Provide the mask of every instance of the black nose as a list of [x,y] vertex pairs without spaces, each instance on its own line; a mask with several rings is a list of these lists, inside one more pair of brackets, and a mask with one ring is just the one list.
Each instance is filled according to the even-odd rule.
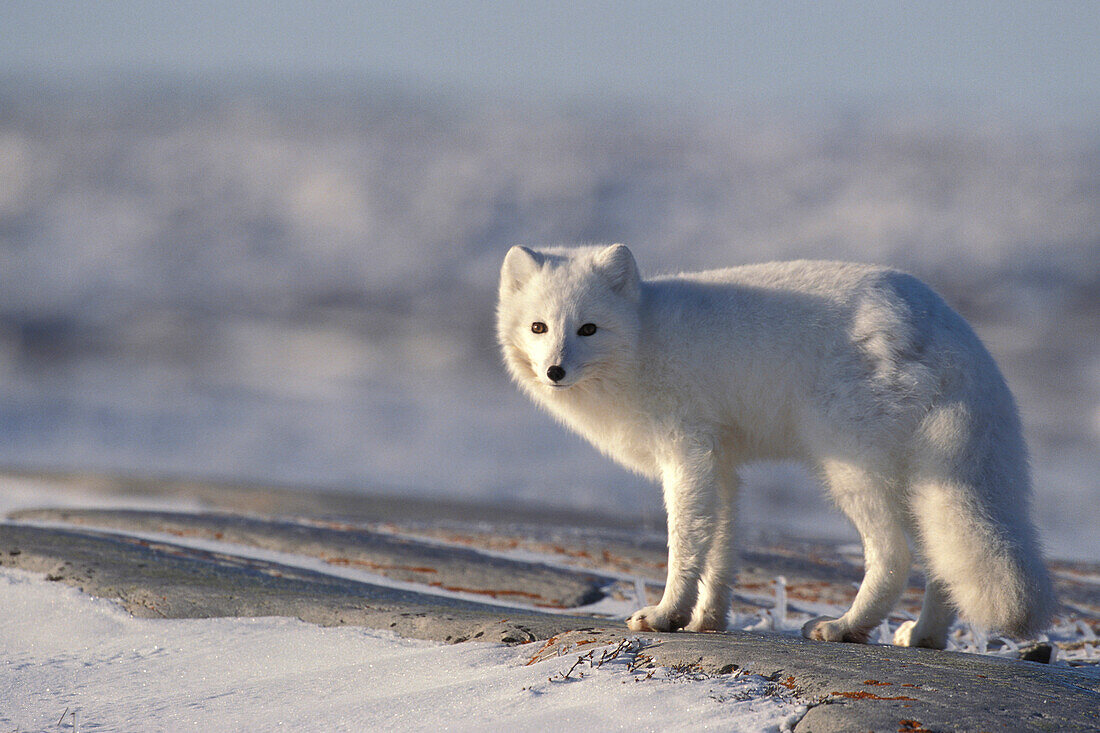
[[547,373],[548,378],[555,383],[558,382],[565,377],[566,372],[560,365],[553,365],[548,368]]

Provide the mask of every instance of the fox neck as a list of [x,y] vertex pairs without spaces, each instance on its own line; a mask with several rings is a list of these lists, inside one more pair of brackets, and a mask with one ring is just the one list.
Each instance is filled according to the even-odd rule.
[[551,391],[546,388],[539,389],[536,398],[552,415],[593,444],[597,448],[629,469],[651,478],[656,478],[660,475],[655,459],[651,454],[653,424],[652,405],[643,405],[640,396],[646,394],[646,388],[635,366],[621,368],[613,373],[604,372],[597,378],[590,378],[566,389]]

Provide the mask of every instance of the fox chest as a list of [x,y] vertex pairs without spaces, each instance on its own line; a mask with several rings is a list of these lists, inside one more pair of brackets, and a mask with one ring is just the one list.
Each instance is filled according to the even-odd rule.
[[662,446],[668,442],[670,430],[667,425],[650,413],[631,408],[626,399],[594,401],[587,405],[577,405],[562,403],[547,405],[551,412],[570,428],[587,440],[596,448],[630,470],[656,479],[660,474],[660,457],[663,453]]

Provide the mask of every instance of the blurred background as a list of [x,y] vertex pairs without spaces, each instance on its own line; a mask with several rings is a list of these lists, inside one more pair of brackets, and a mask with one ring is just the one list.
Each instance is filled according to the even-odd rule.
[[[1017,394],[1032,448],[1038,520],[1052,555],[1100,560],[1100,43],[1100,7],[1093,2],[989,3],[537,2],[1,2],[0,7],[0,468],[70,469],[279,483],[327,489],[578,507],[661,525],[659,489],[619,469],[540,413],[509,384],[494,344],[493,308],[499,262],[510,244],[628,243],[649,273],[796,257],[864,260],[905,267],[934,286],[975,325]],[[749,470],[741,523],[751,535],[782,527],[811,536],[853,536],[801,468],[773,464]]]

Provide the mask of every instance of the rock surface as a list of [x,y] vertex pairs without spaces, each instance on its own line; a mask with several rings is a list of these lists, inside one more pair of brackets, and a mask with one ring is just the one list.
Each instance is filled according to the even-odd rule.
[[[569,608],[590,604],[603,596],[602,588],[614,582],[612,578],[550,567],[546,565],[490,556],[474,550],[437,544],[331,522],[278,520],[219,513],[190,513],[121,510],[42,509],[14,512],[10,518],[21,521],[53,522],[121,530],[132,533],[155,533],[233,543],[279,552],[315,557],[330,565],[363,568],[403,582],[419,583],[432,588],[483,595],[490,598],[520,600],[536,607]],[[524,589],[516,589],[516,578],[524,578]]]

